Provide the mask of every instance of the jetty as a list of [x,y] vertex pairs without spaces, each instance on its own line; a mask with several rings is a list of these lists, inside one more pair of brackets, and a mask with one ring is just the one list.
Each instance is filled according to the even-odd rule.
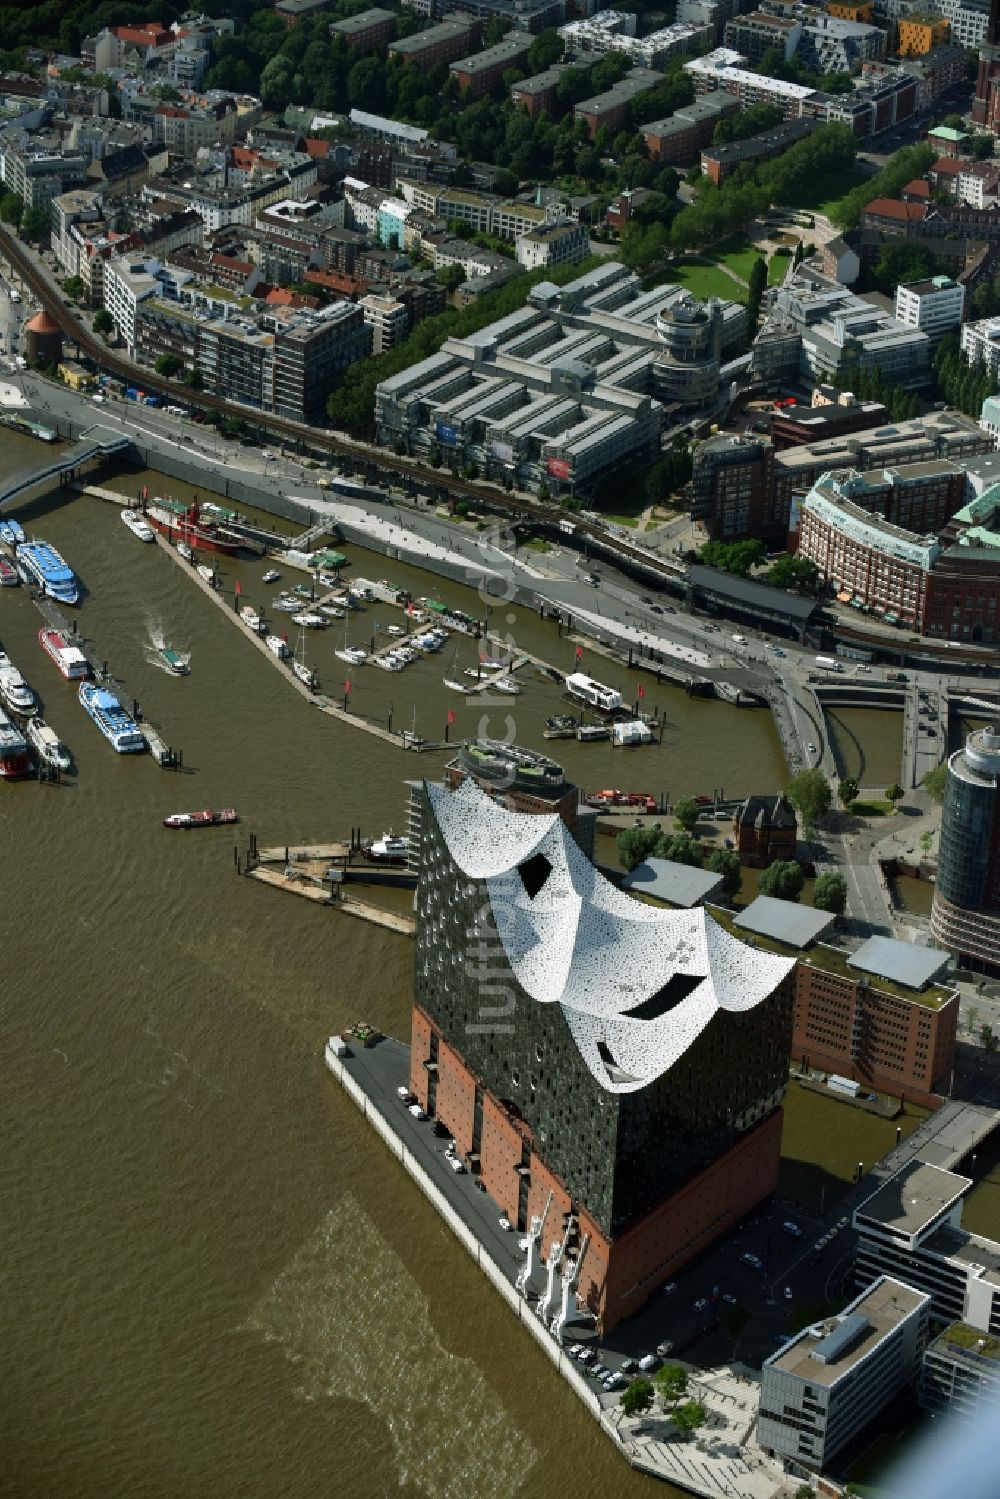
[[[234,850],[234,864],[238,872],[267,885],[341,911],[403,936],[414,937],[415,921],[411,915],[395,912],[373,904],[346,890],[345,883],[352,877],[362,883],[370,872],[373,884],[385,884],[388,871],[368,868],[352,870],[347,866],[357,847],[353,843],[335,842],[320,844],[258,848],[255,835],[251,835],[250,847],[245,856]],[[399,879],[393,882],[415,885],[415,875],[395,871]]]

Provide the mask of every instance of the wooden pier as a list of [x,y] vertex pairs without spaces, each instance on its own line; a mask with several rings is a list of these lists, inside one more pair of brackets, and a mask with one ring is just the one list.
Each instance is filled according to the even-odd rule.
[[[358,897],[344,888],[343,876],[353,872],[343,867],[335,871],[336,878],[330,879],[331,861],[341,861],[345,867],[354,850],[350,844],[339,842],[258,849],[253,834],[250,848],[244,860],[234,849],[234,860],[237,871],[273,888],[281,889],[321,905],[328,906],[404,936],[414,936],[415,922],[411,916],[390,911]],[[357,877],[362,880],[364,871],[357,870]]]

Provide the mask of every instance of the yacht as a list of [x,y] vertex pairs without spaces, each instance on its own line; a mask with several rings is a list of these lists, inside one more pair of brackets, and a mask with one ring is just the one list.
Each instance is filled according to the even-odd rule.
[[192,547],[184,540],[178,540],[175,544],[178,554],[186,561],[190,563],[193,562],[194,554]]
[[391,624],[385,627],[385,633],[390,636],[399,637],[405,636],[406,632],[405,627],[395,624]]
[[277,569],[271,568],[266,571],[263,575],[262,580],[263,584],[272,584],[280,580],[281,574]]
[[305,611],[291,616],[294,623],[309,629],[323,629],[328,627],[329,621],[321,614],[310,611]]
[[382,838],[371,842],[363,846],[362,851],[363,858],[369,862],[400,866],[406,864],[409,850],[408,838],[395,835],[390,831],[383,833]]
[[341,619],[346,617],[346,612],[344,609],[332,604],[322,604],[318,606],[320,612],[329,618],[336,619]]
[[142,542],[151,543],[155,542],[155,534],[152,528],[137,509],[127,508],[121,511],[121,520],[130,531]]
[[283,660],[291,656],[292,652],[287,642],[282,637],[274,635],[270,635],[266,637],[266,643],[267,647],[279,660]]
[[266,630],[266,626],[262,617],[249,605],[244,605],[240,610],[240,616],[243,621],[250,629],[256,633],[264,633]]
[[33,691],[4,652],[0,652],[0,696],[8,709],[24,717],[34,716],[39,709]]
[[354,646],[347,646],[344,648],[333,652],[337,658],[356,666],[360,666],[366,662],[368,658],[367,653],[363,648]]
[[210,565],[206,564],[198,563],[196,569],[198,573],[213,589],[217,587],[218,580],[214,570]]
[[297,679],[311,690],[316,690],[319,684],[314,672],[303,662],[297,660],[293,662],[293,670]]
[[519,695],[521,691],[520,687],[510,675],[503,675],[495,678],[489,682],[489,689],[498,691],[505,694],[512,695]]
[[34,717],[28,723],[26,729],[27,739],[42,761],[48,765],[60,770],[69,770],[72,765],[72,757],[69,751],[59,740],[54,730],[39,717]]
[[147,748],[147,742],[134,718],[127,712],[114,694],[96,685],[85,681],[80,683],[78,696],[81,704],[105,737],[119,754],[144,752]]
[[293,596],[288,594],[282,594],[272,601],[271,607],[275,610],[288,613],[298,612],[302,607],[301,601]]

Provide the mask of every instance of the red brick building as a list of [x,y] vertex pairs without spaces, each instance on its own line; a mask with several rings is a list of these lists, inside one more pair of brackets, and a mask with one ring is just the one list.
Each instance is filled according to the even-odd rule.
[[794,860],[797,840],[797,823],[796,814],[784,795],[768,796],[752,795],[747,798],[736,811],[733,822],[736,847],[742,865],[753,868],[765,868],[775,860]]

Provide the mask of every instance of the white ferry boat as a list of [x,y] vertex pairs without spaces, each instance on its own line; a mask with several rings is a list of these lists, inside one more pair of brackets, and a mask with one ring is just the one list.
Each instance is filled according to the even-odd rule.
[[593,679],[583,673],[577,672],[566,675],[565,684],[570,697],[598,713],[611,715],[617,713],[622,707],[623,700],[620,692]]
[[27,739],[42,761],[47,764],[60,770],[69,770],[72,765],[72,757],[69,751],[60,741],[54,730],[39,717],[30,719],[26,728]]
[[93,683],[81,682],[78,692],[80,703],[118,754],[145,752],[147,748],[147,742],[137,723],[125,709],[115,695]]
[[155,542],[155,534],[152,528],[137,509],[126,508],[121,511],[121,520],[130,531],[142,542],[151,543]]
[[89,677],[91,668],[88,659],[78,647],[71,645],[59,631],[51,628],[43,628],[38,635],[39,642],[44,651],[50,656],[63,676],[68,679],[75,679]]

